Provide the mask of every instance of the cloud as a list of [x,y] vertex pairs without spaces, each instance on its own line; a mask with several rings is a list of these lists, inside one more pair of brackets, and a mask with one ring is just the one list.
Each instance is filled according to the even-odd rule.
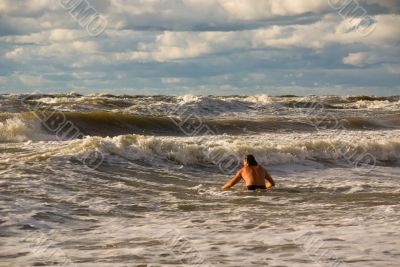
[[26,35],[20,35],[6,36],[0,37],[0,41],[17,44],[30,44],[45,45],[49,45],[55,43],[60,43],[72,41],[80,39],[86,38],[87,34],[81,30],[76,30],[64,29],[60,28],[60,29],[45,30],[40,32],[33,33]]
[[9,59],[16,60],[22,56],[24,52],[24,49],[22,47],[18,47],[11,51],[6,53],[5,56],[5,58]]
[[385,67],[388,71],[388,72],[396,75],[400,75],[400,64],[394,65],[396,64],[386,64],[384,65]]
[[[28,88],[42,86],[56,88],[74,88],[91,90],[113,88],[150,88],[161,93],[168,87],[189,91],[191,87],[201,91],[210,89],[226,92],[255,87],[254,91],[267,90],[265,85],[276,88],[290,88],[296,90],[292,83],[301,88],[314,85],[339,88],[387,86],[392,88],[400,82],[398,77],[400,29],[399,1],[389,0],[361,0],[357,2],[367,11],[367,19],[341,14],[328,4],[334,1],[266,0],[202,0],[131,0],[89,1],[92,6],[109,22],[105,32],[94,38],[89,35],[58,1],[48,0],[0,0],[0,71],[2,88]],[[369,77],[365,79],[355,79],[359,76]]]
[[0,86],[1,86],[8,85],[6,84],[10,81],[9,80],[6,76],[0,76]]
[[[157,33],[140,42],[134,48],[126,47],[124,52],[114,51],[105,51],[99,56],[89,56],[77,62],[75,66],[84,66],[97,63],[114,64],[118,62],[165,62],[202,57],[218,53],[236,53],[241,50],[246,51],[257,49],[290,49],[303,48],[312,49],[318,52],[322,49],[335,44],[344,45],[367,45],[374,49],[378,46],[383,45],[395,47],[400,32],[398,27],[392,26],[400,22],[400,17],[389,15],[382,15],[375,17],[380,26],[368,36],[360,36],[357,31],[349,31],[346,26],[346,22],[341,20],[339,16],[327,15],[317,22],[305,25],[276,25],[252,30],[230,31],[209,31],[205,32],[187,31],[182,32],[168,31]],[[131,32],[135,37],[138,32],[124,31],[123,34],[112,34],[113,38],[118,39],[129,38]],[[347,64],[354,60],[357,55],[353,55],[352,58],[346,58],[343,62]],[[87,50],[96,51],[94,46]]]
[[398,14],[400,10],[400,8],[398,0],[365,0],[363,1],[359,1],[362,5],[366,4],[371,5],[376,5],[387,8],[389,12],[396,13]]
[[18,61],[20,60],[26,62],[31,60],[48,59],[52,58],[55,59],[71,59],[73,60],[81,55],[88,55],[97,53],[98,49],[97,43],[92,41],[72,41],[74,42],[62,43],[54,43],[46,46],[24,47],[18,47],[11,51],[6,53],[4,57],[11,60]]
[[184,82],[185,80],[184,78],[174,77],[169,77],[167,78],[162,78],[162,82],[165,84],[178,84]]
[[309,12],[318,12],[329,8],[327,1],[323,1],[319,0],[315,1],[307,1],[285,0],[276,1],[272,0],[258,1],[260,0],[249,0],[245,1],[237,0],[220,0],[219,3],[224,9],[230,17],[241,20],[258,20],[265,19],[273,17],[282,16],[286,16],[303,14]]
[[58,6],[58,1],[48,0],[0,0],[0,15],[16,16],[35,17],[39,15],[48,10],[55,10]]
[[342,60],[344,64],[347,64],[357,66],[363,66],[366,64],[371,63],[374,57],[372,56],[368,53],[362,52],[358,52],[360,53],[351,53],[345,57]]
[[41,75],[37,76],[39,75],[24,74],[20,74],[22,75],[18,75],[18,79],[26,86],[30,86],[35,87],[44,85],[44,84],[46,81]]

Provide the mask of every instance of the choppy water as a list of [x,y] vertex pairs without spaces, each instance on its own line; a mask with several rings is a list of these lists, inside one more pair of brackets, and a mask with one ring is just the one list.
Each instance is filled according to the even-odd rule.
[[[234,96],[230,97],[170,96],[67,95],[0,95],[0,266],[328,266],[400,266],[400,188],[400,97],[300,97]],[[237,185],[234,190],[222,192],[220,188],[240,166],[243,155],[253,153],[261,164],[269,169],[277,184],[276,188],[267,192],[247,192],[243,185]]]

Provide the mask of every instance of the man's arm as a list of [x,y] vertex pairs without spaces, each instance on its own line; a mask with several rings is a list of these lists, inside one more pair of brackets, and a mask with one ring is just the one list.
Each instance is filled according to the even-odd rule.
[[239,170],[235,176],[225,184],[222,188],[224,190],[229,188],[233,186],[237,183],[242,179],[242,175],[241,174],[242,170]]
[[266,186],[268,189],[274,186],[275,186],[275,182],[274,181],[266,169],[264,167],[265,172]]

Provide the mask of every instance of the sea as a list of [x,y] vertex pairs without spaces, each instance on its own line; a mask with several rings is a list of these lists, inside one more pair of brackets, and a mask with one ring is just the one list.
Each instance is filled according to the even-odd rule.
[[[36,94],[0,94],[0,266],[276,266],[325,266],[333,267],[356,266],[400,266],[400,96],[379,97],[375,96],[201,96],[193,95],[171,96],[162,95],[62,94]],[[270,190],[247,191],[243,181],[226,191],[220,189],[243,165],[243,160],[248,153],[254,155],[258,162],[267,169],[277,184]]]

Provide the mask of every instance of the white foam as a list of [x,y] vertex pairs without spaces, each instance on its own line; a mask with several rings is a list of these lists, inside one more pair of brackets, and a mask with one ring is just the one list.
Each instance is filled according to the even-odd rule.
[[[133,160],[143,160],[155,163],[164,161],[173,162],[180,165],[185,165],[203,163],[218,165],[224,156],[237,159],[241,165],[241,159],[247,154],[254,154],[260,163],[271,165],[305,162],[310,167],[320,168],[319,161],[343,161],[343,158],[347,159],[350,154],[360,156],[370,154],[378,161],[398,161],[400,157],[400,131],[381,132],[378,136],[376,132],[355,132],[346,133],[347,135],[337,140],[332,140],[335,136],[328,132],[315,134],[268,134],[252,136],[231,136],[227,135],[202,137],[158,137],[138,135],[125,135],[114,137],[88,137],[82,140],[74,140],[61,149],[57,150],[55,156],[84,155],[97,150],[105,155],[118,155]],[[312,165],[306,162],[315,162]]]
[[400,107],[400,101],[393,102],[386,100],[382,100],[378,101],[378,100],[373,101],[363,100],[359,100],[359,101],[352,103],[344,105],[344,107],[348,108],[367,109],[384,109],[393,110],[397,109],[397,111]]
[[262,95],[249,96],[244,99],[246,101],[251,102],[256,104],[260,104],[263,105],[272,103],[273,101],[269,96],[265,94],[260,94]]
[[185,95],[181,96],[178,96],[177,99],[180,100],[180,104],[184,104],[198,102],[203,98],[202,96],[190,95]]
[[27,119],[22,117],[21,115],[17,114],[0,122],[0,141],[7,142],[22,142],[31,140],[35,141],[40,140],[50,140],[55,139],[49,135],[45,133],[41,127],[40,121],[35,118]]

